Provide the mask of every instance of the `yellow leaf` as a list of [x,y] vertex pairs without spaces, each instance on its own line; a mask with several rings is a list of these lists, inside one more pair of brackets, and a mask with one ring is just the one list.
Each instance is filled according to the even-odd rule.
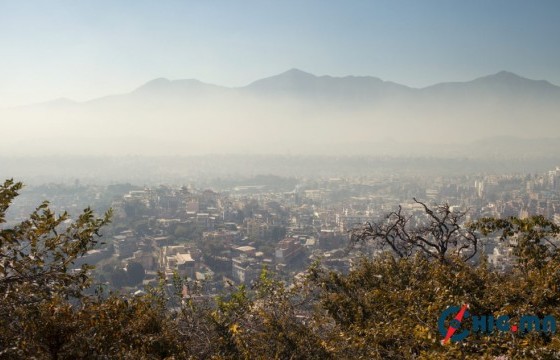
[[239,328],[238,324],[235,323],[233,324],[229,327],[229,329],[233,334],[235,334],[239,332],[238,328]]

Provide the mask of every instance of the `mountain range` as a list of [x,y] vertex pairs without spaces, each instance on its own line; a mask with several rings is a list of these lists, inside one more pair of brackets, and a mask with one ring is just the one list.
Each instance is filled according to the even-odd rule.
[[510,154],[519,155],[560,155],[556,139],[560,129],[560,87],[543,80],[532,80],[504,71],[465,82],[447,82],[423,88],[414,88],[368,76],[316,76],[295,68],[278,75],[258,80],[246,86],[233,88],[209,84],[194,79],[182,80],[155,79],[126,94],[113,95],[82,102],[60,99],[45,103],[0,110],[0,117],[9,125],[10,135],[4,137],[0,150],[5,154],[32,155],[42,154],[127,155],[184,155],[214,153],[262,153],[368,155],[424,155],[451,156],[455,155],[498,156]]

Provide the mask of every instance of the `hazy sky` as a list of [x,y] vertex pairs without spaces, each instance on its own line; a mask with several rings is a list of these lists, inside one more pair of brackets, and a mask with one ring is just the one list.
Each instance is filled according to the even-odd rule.
[[294,67],[319,75],[370,75],[412,86],[420,87],[443,81],[462,81],[506,69],[529,78],[546,79],[560,86],[560,1],[475,0],[463,1],[438,0],[338,1],[316,0],[174,1],[140,0],[120,1],[50,0],[38,1],[0,0],[0,107],[50,100],[60,97],[84,100],[108,94],[127,92],[153,78],[196,78],[206,82],[231,86],[241,86],[259,78],[273,75]]

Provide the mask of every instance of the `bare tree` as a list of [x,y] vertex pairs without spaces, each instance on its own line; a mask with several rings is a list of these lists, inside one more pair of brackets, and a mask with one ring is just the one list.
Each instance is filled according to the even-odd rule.
[[398,210],[387,214],[383,220],[378,222],[369,222],[351,231],[351,245],[358,243],[372,243],[390,247],[397,256],[402,258],[407,257],[416,252],[420,251],[430,258],[436,259],[441,262],[446,262],[450,253],[466,261],[474,257],[478,249],[478,237],[474,231],[463,225],[466,212],[454,210],[446,203],[436,205],[431,208],[424,203],[413,198],[416,203],[421,205],[424,211],[423,216],[417,217],[405,214],[400,204]]

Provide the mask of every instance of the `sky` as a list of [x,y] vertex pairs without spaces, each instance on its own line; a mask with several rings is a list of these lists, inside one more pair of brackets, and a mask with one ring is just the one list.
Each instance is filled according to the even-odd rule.
[[128,92],[155,78],[184,79],[195,78],[208,83],[230,86],[243,86],[255,80],[296,68],[318,75],[369,75],[415,87],[422,87],[445,81],[464,81],[505,70],[533,79],[545,79],[560,86],[560,1],[476,0],[463,1],[443,0],[389,0],[385,1],[367,0],[344,1],[324,0],[245,0],[181,1],[109,0],[42,0],[0,0],[0,108],[52,100],[62,97],[82,101],[111,94]]

